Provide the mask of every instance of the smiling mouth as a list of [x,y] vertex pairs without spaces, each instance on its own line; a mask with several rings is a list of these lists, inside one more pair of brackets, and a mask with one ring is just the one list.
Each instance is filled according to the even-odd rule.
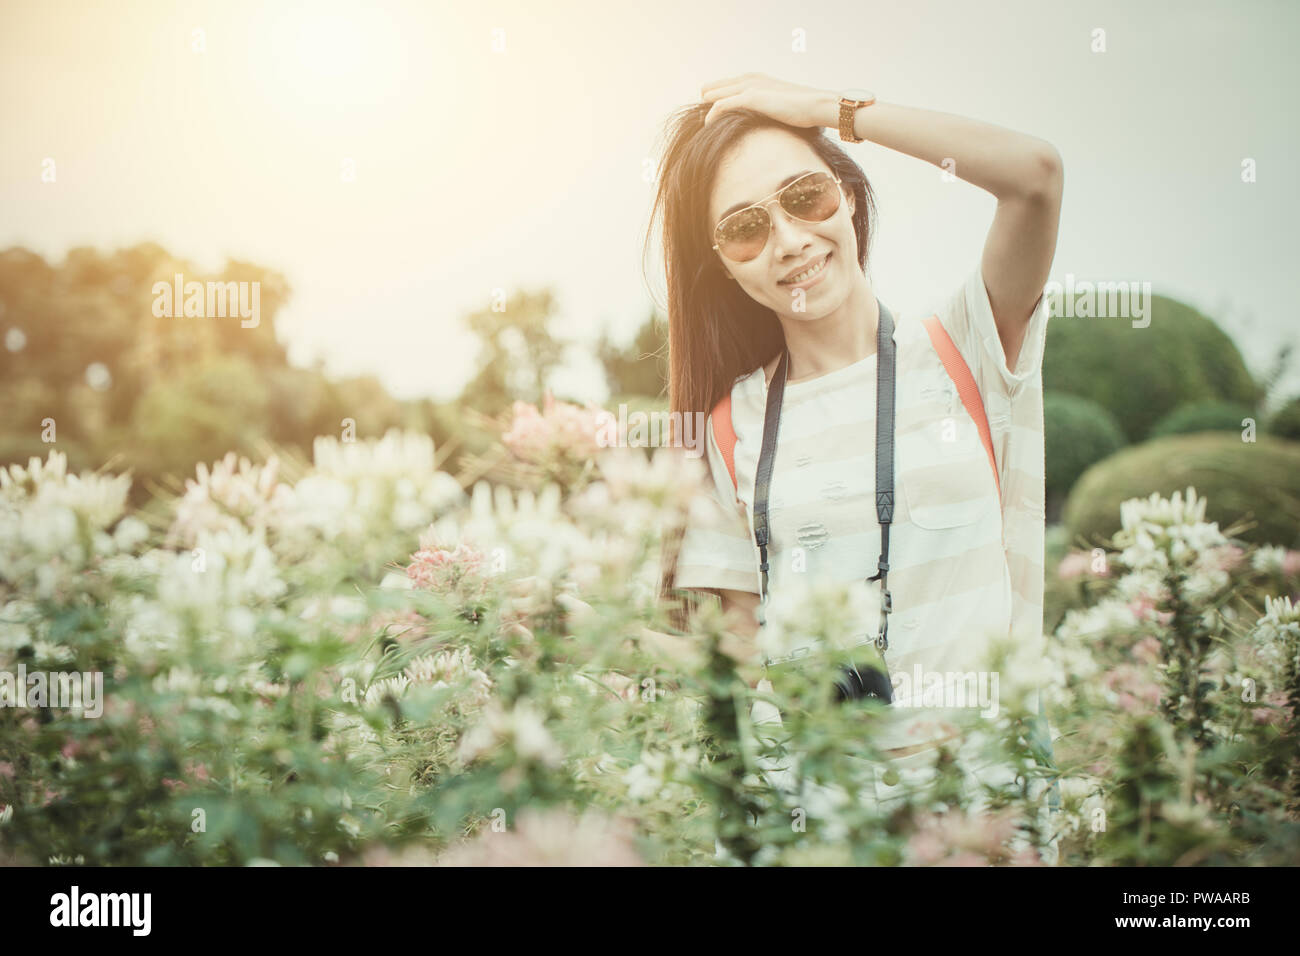
[[825,257],[816,265],[806,270],[799,275],[792,278],[778,281],[778,284],[785,285],[793,285],[798,284],[814,277],[826,268],[833,253],[827,253]]

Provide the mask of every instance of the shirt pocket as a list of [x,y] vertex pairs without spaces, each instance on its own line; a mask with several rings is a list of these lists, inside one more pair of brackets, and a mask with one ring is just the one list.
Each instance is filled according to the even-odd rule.
[[997,505],[997,487],[988,456],[974,423],[960,406],[953,414],[934,417],[896,437],[898,480],[908,519],[918,527],[929,530],[943,530],[969,526],[987,516]]

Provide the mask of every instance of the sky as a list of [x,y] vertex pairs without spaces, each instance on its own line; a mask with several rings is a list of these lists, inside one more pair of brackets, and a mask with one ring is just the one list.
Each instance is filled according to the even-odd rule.
[[[228,256],[283,272],[294,291],[276,324],[295,364],[321,360],[331,375],[375,374],[396,397],[453,398],[474,372],[477,346],[462,317],[491,305],[495,290],[555,289],[559,307],[555,332],[579,343],[551,384],[579,400],[606,398],[603,376],[586,348],[605,330],[623,343],[664,299],[661,264],[641,257],[654,193],[644,176],[668,116],[718,79],[752,71],[823,89],[868,88],[883,101],[967,116],[1044,138],[1064,157],[1065,195],[1052,279],[1144,282],[1213,316],[1234,338],[1254,372],[1262,372],[1282,343],[1300,341],[1292,281],[1300,191],[1293,169],[1300,143],[1293,101],[1300,75],[1294,51],[1300,5],[1288,0],[1221,2],[970,2],[963,0],[615,4],[567,0],[462,3],[322,0],[0,0],[0,249],[22,245],[56,262],[77,245],[111,250],[151,240],[206,269],[219,270]],[[976,268],[995,207],[994,197],[922,161],[869,143],[845,146],[870,177],[881,215],[870,275],[877,293],[896,313],[935,308]],[[1241,182],[1244,158],[1256,160],[1256,182]],[[54,159],[55,182],[41,181],[45,160]],[[1285,381],[1300,393],[1299,367]]]

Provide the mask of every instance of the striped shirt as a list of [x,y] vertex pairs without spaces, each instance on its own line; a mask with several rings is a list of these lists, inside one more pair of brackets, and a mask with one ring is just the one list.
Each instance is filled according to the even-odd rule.
[[[892,676],[983,670],[988,640],[1011,638],[1016,680],[1037,687],[1044,649],[1042,628],[1045,515],[1044,439],[1041,366],[1048,316],[1045,296],[1036,302],[1014,372],[1009,370],[979,266],[937,314],[975,379],[989,423],[1002,493],[1001,501],[985,448],[919,318],[896,313],[895,507],[891,529],[889,585],[892,597],[887,661]],[[820,580],[859,582],[875,573],[881,540],[875,505],[876,354],[815,378],[786,385],[769,494],[769,613],[785,597]],[[676,581],[681,588],[724,588],[760,594],[759,553],[752,532],[753,497],[767,392],[763,367],[737,379],[731,391],[737,490],[722,458],[710,420],[707,430],[708,491],[694,501],[678,559]],[[942,708],[928,707],[892,717],[881,747],[906,746],[945,736]],[[852,644],[875,636],[879,614],[879,583],[866,585],[875,603],[851,621]],[[919,705],[922,688],[898,684],[896,703]]]

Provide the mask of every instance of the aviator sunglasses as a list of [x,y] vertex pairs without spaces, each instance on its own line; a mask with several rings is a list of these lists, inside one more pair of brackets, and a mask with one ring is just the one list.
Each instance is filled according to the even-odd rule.
[[765,199],[724,217],[715,228],[713,249],[719,251],[729,259],[739,262],[749,261],[757,257],[765,247],[773,227],[767,206],[776,199],[789,216],[804,222],[823,222],[832,217],[838,210],[841,198],[840,179],[823,170],[803,175]]

